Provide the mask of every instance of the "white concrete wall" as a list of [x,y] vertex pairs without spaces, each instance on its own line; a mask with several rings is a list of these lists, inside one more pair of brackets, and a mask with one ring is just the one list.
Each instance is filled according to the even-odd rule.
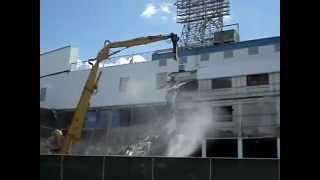
[[[157,89],[156,82],[156,77],[157,73],[162,72],[172,72],[176,71],[177,65],[173,65],[175,62],[172,60],[168,60],[166,67],[158,67],[158,61],[154,61],[142,63],[137,63],[106,68],[104,68],[100,81],[99,86],[99,93],[95,95],[92,99],[92,107],[99,106],[121,105],[132,104],[151,103],[160,102],[164,102],[165,98],[165,89]],[[129,86],[127,92],[119,92],[120,77],[129,77]]]
[[[123,105],[165,102],[166,89],[157,89],[156,82],[157,73],[162,72],[178,72],[178,63],[172,59],[167,59],[167,65],[163,67],[159,67],[159,61],[152,61],[108,67],[102,68],[103,72],[100,80],[98,93],[92,97],[91,103],[90,107],[94,107]],[[188,63],[185,70],[198,68],[197,78],[200,80],[231,76],[241,76],[241,75],[271,72],[280,72],[280,52],[274,52],[274,45],[259,46],[259,54],[255,55],[248,55],[248,48],[234,50],[234,58],[224,59],[223,52],[210,53],[210,60],[206,62],[200,62],[199,54],[188,57]],[[89,70],[82,70],[80,71],[73,71],[67,74],[62,74],[50,77],[40,79],[41,83],[41,87],[47,87],[46,101],[40,102],[42,107],[61,109],[66,109],[75,108],[88,75]],[[56,52],[48,53],[44,62],[41,66],[41,72],[46,74],[64,70],[71,66],[65,62],[75,62],[71,59],[76,59],[78,51],[67,48]],[[120,77],[129,77],[129,91],[126,93],[119,92],[119,87]],[[208,85],[205,82],[200,84],[200,89],[206,89]],[[50,66],[51,62],[54,66]]]
[[79,49],[77,48],[71,47],[70,56],[69,63],[76,63],[77,61],[78,59],[79,61]]
[[[98,107],[103,106],[137,104],[148,103],[165,102],[165,89],[156,89],[156,75],[160,72],[172,72],[177,71],[177,63],[171,59],[168,59],[166,67],[158,67],[158,61],[145,62],[102,68],[102,73],[98,87],[98,93],[93,96],[92,98],[90,107]],[[67,74],[61,74],[59,75],[41,79],[41,87],[47,87],[47,97],[45,101],[41,102],[41,107],[61,109],[66,109],[75,108],[88,75],[89,70],[82,70],[80,71],[73,71]],[[129,88],[127,93],[119,92],[120,77],[129,77]]]
[[255,55],[248,55],[248,48],[234,50],[234,57],[230,58],[224,58],[224,52],[211,53],[209,62],[200,62],[198,72],[198,79],[210,79],[214,78],[236,76],[254,74],[272,72],[280,72],[280,52],[274,52],[274,45],[269,45],[265,46],[259,46],[259,54]]
[[79,53],[77,48],[73,48],[70,46],[66,46],[66,47],[54,50],[40,55],[40,76],[42,76],[54,73],[61,71],[68,70],[71,68],[70,63],[75,62],[78,58],[78,53]]

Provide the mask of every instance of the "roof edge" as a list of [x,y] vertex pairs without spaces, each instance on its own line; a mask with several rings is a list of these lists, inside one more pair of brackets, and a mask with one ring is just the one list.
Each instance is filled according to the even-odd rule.
[[[274,36],[272,37],[262,38],[236,42],[234,43],[228,43],[224,44],[214,45],[203,47],[186,48],[182,48],[180,51],[180,55],[183,56],[195,55],[201,53],[209,53],[220,52],[228,50],[232,50],[250,47],[253,46],[260,46],[274,44],[280,42],[280,36]],[[154,53],[152,56],[152,60],[158,60],[164,58],[171,58],[174,56],[172,52],[167,52],[165,53]]]
[[71,48],[71,45],[66,45],[68,46],[65,46],[55,49],[42,53],[40,53],[40,56],[50,53],[60,50],[67,48]]

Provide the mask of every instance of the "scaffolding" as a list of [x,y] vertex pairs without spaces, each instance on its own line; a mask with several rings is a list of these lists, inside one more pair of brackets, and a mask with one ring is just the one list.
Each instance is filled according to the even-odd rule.
[[214,37],[214,33],[222,31],[223,25],[223,17],[229,15],[230,7],[229,0],[177,0],[176,4],[177,8],[177,23],[183,24],[183,28],[181,36],[182,38],[182,45],[187,46],[200,46],[213,43]]

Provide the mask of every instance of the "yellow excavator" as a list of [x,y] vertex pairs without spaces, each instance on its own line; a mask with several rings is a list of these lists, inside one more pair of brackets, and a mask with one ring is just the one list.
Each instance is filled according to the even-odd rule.
[[89,106],[91,97],[94,91],[96,90],[102,71],[99,71],[99,64],[108,58],[115,53],[110,53],[110,49],[115,48],[127,48],[135,46],[147,44],[159,41],[171,39],[173,45],[173,49],[174,57],[176,60],[177,44],[179,39],[177,35],[173,33],[166,35],[161,35],[141,37],[129,40],[114,42],[105,41],[104,47],[97,54],[96,58],[88,60],[92,67],[87,80],[83,89],[82,94],[76,108],[70,125],[64,137],[61,132],[54,131],[53,135],[57,137],[56,139],[62,139],[61,144],[63,145],[58,149],[59,154],[69,154],[71,151],[73,146],[76,142],[80,140],[81,135],[85,119],[85,116]]

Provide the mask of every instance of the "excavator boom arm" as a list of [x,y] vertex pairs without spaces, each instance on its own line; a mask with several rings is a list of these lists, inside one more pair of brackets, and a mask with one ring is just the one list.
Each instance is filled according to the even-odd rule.
[[95,60],[97,60],[91,69],[88,78],[82,91],[82,93],[69,127],[66,135],[64,139],[63,147],[61,149],[60,153],[65,154],[70,153],[73,145],[80,139],[85,119],[86,113],[89,107],[90,100],[94,90],[97,86],[97,84],[101,75],[101,72],[99,72],[99,63],[109,58],[110,55],[108,51],[112,48],[117,48],[124,47],[126,48],[134,46],[142,45],[159,41],[169,39],[171,39],[173,44],[173,50],[175,54],[178,38],[177,34],[170,33],[172,34],[167,35],[147,36],[124,41],[112,42],[104,46],[99,52]]
[[100,61],[101,61],[108,58],[109,53],[109,49],[114,48],[120,48],[122,47],[127,48],[151,43],[164,40],[171,39],[171,40],[173,44],[173,51],[175,52],[177,44],[178,38],[179,37],[175,34],[171,33],[172,34],[165,35],[161,35],[151,36],[141,37],[129,40],[122,41],[112,42],[108,44],[103,48],[100,51],[97,56],[97,60]]

